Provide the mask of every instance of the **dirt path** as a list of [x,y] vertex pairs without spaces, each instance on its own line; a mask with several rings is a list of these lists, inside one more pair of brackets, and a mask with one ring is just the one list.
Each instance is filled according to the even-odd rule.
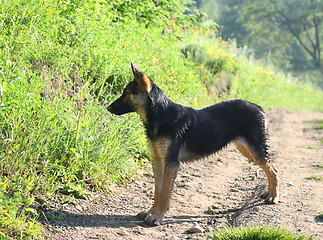
[[265,205],[258,197],[262,192],[267,182],[265,175],[259,168],[249,162],[231,146],[210,158],[190,164],[182,165],[176,181],[170,208],[161,226],[151,228],[146,226],[134,216],[139,212],[148,209],[152,203],[153,189],[153,177],[150,170],[138,174],[138,178],[124,186],[114,186],[112,195],[96,195],[86,200],[78,200],[73,204],[69,203],[59,204],[60,201],[53,199],[50,209],[45,211],[48,219],[43,222],[48,231],[44,235],[50,239],[202,239],[206,239],[208,234],[189,234],[187,230],[197,224],[206,230],[225,225],[255,225],[280,226],[297,233],[307,233],[313,235],[313,239],[323,239],[323,221],[316,215],[323,214],[323,182],[315,180],[306,180],[305,177],[316,176],[323,177],[323,170],[312,166],[318,164],[323,165],[323,144],[316,140],[323,137],[323,130],[313,130],[313,123],[303,122],[307,120],[323,119],[323,113],[311,112],[290,112],[282,110],[275,110],[267,113],[269,120],[273,158],[280,174],[280,187],[281,197],[279,205]]

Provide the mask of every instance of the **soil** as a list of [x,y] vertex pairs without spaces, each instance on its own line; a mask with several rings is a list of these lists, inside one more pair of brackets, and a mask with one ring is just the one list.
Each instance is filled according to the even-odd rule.
[[[143,168],[136,178],[126,184],[111,186],[112,193],[99,194],[93,193],[88,199],[79,199],[62,203],[62,197],[58,195],[54,197],[43,212],[44,216],[41,221],[46,229],[45,238],[52,239],[177,239],[207,239],[213,229],[228,225],[232,226],[249,225],[282,227],[298,234],[309,234],[315,239],[323,239],[323,181],[306,179],[312,176],[323,177],[323,169],[314,166],[323,164],[323,130],[315,129],[311,120],[323,119],[323,112],[294,112],[283,110],[272,110],[267,112],[271,139],[271,151],[274,164],[279,169],[280,185],[280,200],[278,204],[272,205],[265,204],[259,197],[266,187],[267,180],[263,171],[243,157],[232,145],[228,147],[215,155],[204,160],[182,165],[177,177],[171,200],[171,206],[160,226],[148,227],[143,222],[136,218],[136,214],[151,207],[153,199],[153,176],[150,168]],[[189,233],[187,230],[195,226],[203,227],[204,233]]]

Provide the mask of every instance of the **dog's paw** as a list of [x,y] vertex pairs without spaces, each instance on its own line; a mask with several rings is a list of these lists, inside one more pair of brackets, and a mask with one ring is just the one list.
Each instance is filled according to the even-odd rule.
[[260,194],[260,198],[264,199],[266,204],[278,204],[278,197],[276,196],[270,196],[268,192],[267,191],[265,192],[261,195]]
[[278,197],[273,197],[269,196],[265,199],[265,203],[268,204],[278,204]]
[[144,220],[149,214],[149,212],[146,212],[144,211],[139,213],[135,216],[141,220]]
[[261,195],[260,194],[260,198],[265,199],[267,199],[269,197],[269,193],[267,191],[265,192]]
[[157,220],[154,216],[149,214],[149,216],[148,214],[144,220],[145,224],[146,224],[150,226],[158,226],[160,225],[160,221]]

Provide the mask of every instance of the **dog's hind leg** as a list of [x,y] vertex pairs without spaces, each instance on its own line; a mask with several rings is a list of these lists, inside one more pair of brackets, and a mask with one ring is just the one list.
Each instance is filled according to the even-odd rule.
[[278,172],[270,160],[268,153],[264,150],[267,147],[261,146],[256,147],[253,145],[248,144],[248,142],[242,139],[239,139],[234,142],[237,148],[242,154],[243,155],[263,169],[268,179],[268,191],[261,195],[261,198],[265,199],[265,202],[271,204],[278,203],[279,196],[278,183],[279,182],[278,177]]

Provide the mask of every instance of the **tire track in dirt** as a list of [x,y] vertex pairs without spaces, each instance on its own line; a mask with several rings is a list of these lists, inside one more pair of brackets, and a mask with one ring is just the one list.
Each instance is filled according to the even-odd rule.
[[171,206],[161,226],[151,228],[146,226],[134,216],[139,212],[148,209],[152,203],[153,193],[153,177],[150,170],[143,169],[136,179],[126,185],[118,186],[111,186],[114,194],[108,195],[97,194],[86,200],[76,200],[74,205],[70,203],[60,204],[59,195],[55,196],[48,205],[48,209],[44,211],[48,218],[41,219],[47,229],[45,236],[50,239],[196,239],[207,238],[206,234],[189,234],[186,230],[197,224],[207,230],[226,225],[256,225],[281,226],[297,233],[307,233],[313,235],[313,239],[323,239],[323,221],[316,216],[323,212],[323,181],[305,180],[305,178],[314,175],[323,177],[323,171],[312,167],[315,164],[323,165],[323,145],[317,141],[312,136],[323,137],[322,130],[312,130],[312,125],[304,120],[323,119],[323,113],[313,112],[290,112],[282,110],[268,111],[269,124],[272,146],[272,156],[275,164],[279,170],[281,199],[279,205],[266,205],[259,197],[266,187],[267,181],[265,174],[262,170],[247,160],[232,146],[207,159],[189,164],[183,164],[176,180],[171,202]]

